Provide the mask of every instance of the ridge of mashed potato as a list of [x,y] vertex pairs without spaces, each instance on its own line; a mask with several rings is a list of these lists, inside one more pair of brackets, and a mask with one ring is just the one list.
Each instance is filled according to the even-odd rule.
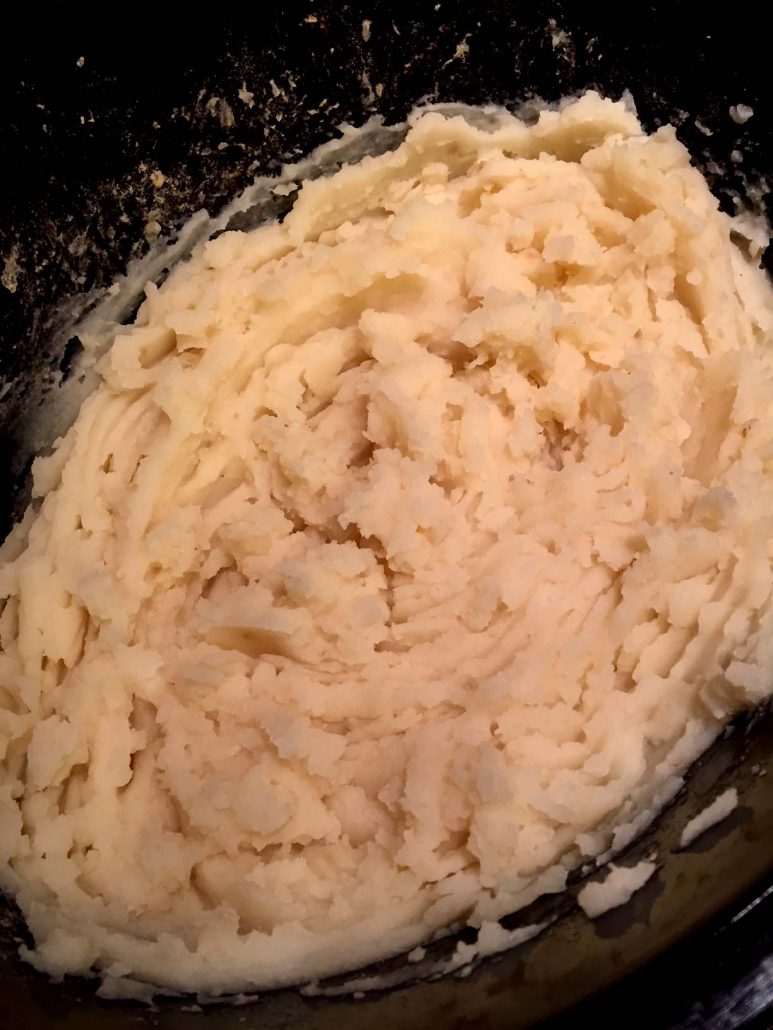
[[103,380],[53,454],[34,464],[36,508],[3,546],[0,585],[0,885],[17,899],[35,939],[29,960],[50,973],[97,971],[172,988],[223,991],[309,980],[413,947],[453,920],[485,924],[564,884],[568,870],[611,847],[616,827],[641,821],[731,714],[764,698],[770,686],[773,405],[770,286],[730,243],[731,226],[670,127],[647,136],[626,106],[588,94],[528,126],[504,112],[488,130],[436,112],[416,117],[398,149],[305,184],[285,222],[216,237],[148,294],[133,326],[121,329],[100,367]]

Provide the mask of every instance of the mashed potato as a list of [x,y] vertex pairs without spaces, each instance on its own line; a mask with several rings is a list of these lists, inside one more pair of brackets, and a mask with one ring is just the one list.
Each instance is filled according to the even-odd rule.
[[20,904],[36,941],[30,960],[50,973],[97,971],[177,988],[220,991],[306,980],[413,947],[453,920],[486,923],[565,883],[567,870],[615,845],[615,827],[641,824],[730,714],[763,698],[772,680],[773,383],[770,287],[729,240],[732,227],[669,127],[647,137],[626,107],[589,94],[529,126],[504,113],[486,129],[434,112],[416,118],[399,149],[305,184],[285,223],[220,235],[148,294],[134,325],[121,330],[100,368],[103,380],[53,454],[34,466],[37,505],[4,546],[0,576],[0,883]]

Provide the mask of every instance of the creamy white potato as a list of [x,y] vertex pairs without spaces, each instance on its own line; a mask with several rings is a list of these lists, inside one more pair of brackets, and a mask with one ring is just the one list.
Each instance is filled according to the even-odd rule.
[[399,149],[305,184],[286,221],[209,241],[147,296],[134,325],[121,329],[100,367],[103,380],[55,451],[33,469],[38,504],[4,546],[0,582],[0,884],[18,900],[36,941],[29,959],[51,973],[98,971],[175,988],[222,991],[308,980],[414,946],[455,919],[487,924],[545,891],[561,890],[569,868],[622,842],[672,793],[680,775],[731,714],[762,699],[771,688],[771,563],[773,412],[770,286],[729,239],[732,227],[670,127],[647,137],[627,108],[590,94],[527,125],[504,113],[487,130],[434,112],[416,118]]

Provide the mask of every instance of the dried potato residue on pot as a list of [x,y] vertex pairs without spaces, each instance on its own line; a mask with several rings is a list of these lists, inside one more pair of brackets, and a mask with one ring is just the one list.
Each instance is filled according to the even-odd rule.
[[773,413],[770,287],[730,242],[731,226],[669,127],[647,137],[627,109],[589,94],[529,127],[506,114],[488,131],[434,112],[417,118],[398,150],[306,184],[285,223],[221,235],[149,291],[135,325],[121,331],[102,365],[103,382],[54,453],[34,467],[40,507],[5,544],[0,581],[0,883],[18,899],[36,939],[32,962],[51,973],[99,970],[181,988],[223,990],[309,979],[414,946],[440,926],[463,917],[482,923],[564,885],[567,870],[610,846],[615,829],[661,802],[728,715],[763,698],[770,684]]

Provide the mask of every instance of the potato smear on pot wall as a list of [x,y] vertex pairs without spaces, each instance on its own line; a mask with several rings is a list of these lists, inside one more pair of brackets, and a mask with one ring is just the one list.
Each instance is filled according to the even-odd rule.
[[773,367],[771,286],[730,240],[733,229],[670,127],[646,136],[626,106],[588,94],[528,125],[503,111],[480,128],[461,117],[419,112],[398,149],[304,184],[286,221],[210,240],[147,296],[134,325],[121,329],[100,367],[102,380],[52,454],[34,465],[36,504],[0,553],[0,885],[18,901],[36,942],[29,961],[52,974],[98,971],[173,988],[222,991],[308,980],[408,949],[460,918],[482,925],[564,885],[568,871],[613,845],[615,829],[657,809],[730,715],[763,699],[772,684],[771,531],[773,524]]

